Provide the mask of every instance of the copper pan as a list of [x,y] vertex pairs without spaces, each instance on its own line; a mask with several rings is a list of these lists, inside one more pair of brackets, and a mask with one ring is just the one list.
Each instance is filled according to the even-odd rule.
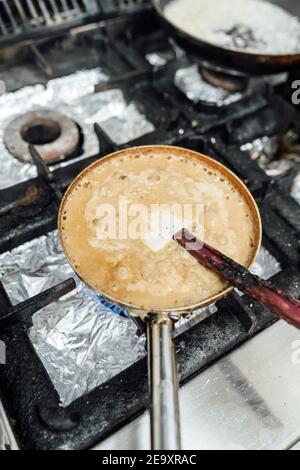
[[[196,305],[174,310],[163,310],[145,311],[134,305],[130,305],[122,302],[101,291],[96,291],[99,295],[127,310],[133,316],[138,316],[147,321],[148,331],[149,382],[152,400],[151,413],[151,433],[153,450],[180,450],[180,436],[178,394],[178,382],[175,352],[172,338],[173,334],[174,321],[178,320],[184,315],[189,315],[195,311],[214,303],[230,293],[234,288],[225,286],[223,291],[216,295],[200,302]],[[130,148],[119,151],[100,159],[84,170],[73,182],[68,189],[61,204],[58,219],[58,226],[61,243],[68,260],[76,273],[76,269],[71,260],[72,256],[66,249],[64,245],[64,237],[62,236],[63,214],[66,200],[80,181],[96,168],[108,160],[116,159],[129,154],[135,154],[141,150],[144,155],[153,153],[157,150],[161,153],[165,153],[167,157],[172,151],[180,155],[197,159],[213,169],[219,171],[234,187],[247,203],[253,217],[255,230],[253,254],[247,266],[248,269],[255,260],[261,246],[262,234],[261,218],[255,201],[248,189],[240,179],[226,167],[209,157],[191,150],[168,146],[146,146],[137,148]],[[86,279],[81,279],[87,284]]]

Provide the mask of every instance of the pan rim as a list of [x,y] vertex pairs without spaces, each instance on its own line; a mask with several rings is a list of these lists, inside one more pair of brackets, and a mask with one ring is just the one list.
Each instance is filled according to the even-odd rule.
[[282,64],[273,64],[274,66],[278,65],[284,65],[284,63],[289,61],[296,62],[300,61],[300,49],[298,53],[290,54],[266,54],[251,52],[244,52],[239,50],[227,48],[208,41],[203,39],[198,38],[188,33],[176,25],[170,20],[166,16],[161,6],[161,0],[152,0],[155,9],[158,14],[161,18],[166,23],[181,36],[182,36],[189,41],[194,45],[199,47],[203,46],[212,48],[221,53],[228,55],[234,54],[245,60],[249,59],[250,60],[256,59],[262,63],[268,64],[278,58],[278,62],[282,62]]
[[262,223],[260,213],[256,201],[243,181],[228,168],[212,158],[199,152],[181,147],[166,145],[148,145],[131,147],[119,150],[100,158],[84,169],[72,182],[65,193],[60,205],[58,216],[58,230],[60,242],[67,260],[76,274],[82,281],[86,285],[99,296],[101,296],[116,305],[121,307],[129,312],[133,316],[144,316],[150,313],[156,315],[166,314],[170,316],[181,317],[179,316],[188,315],[197,310],[199,310],[213,304],[230,294],[235,289],[231,285],[220,292],[197,304],[175,309],[145,309],[125,302],[121,302],[103,291],[97,289],[84,279],[80,275],[71,260],[65,247],[62,232],[64,206],[69,196],[73,190],[84,177],[105,161],[120,157],[124,154],[145,151],[153,152],[155,150],[167,152],[174,151],[174,149],[185,157],[192,156],[212,167],[224,173],[230,181],[236,188],[246,201],[254,220],[255,248],[249,262],[246,266],[248,270],[255,261],[261,247],[262,241]]

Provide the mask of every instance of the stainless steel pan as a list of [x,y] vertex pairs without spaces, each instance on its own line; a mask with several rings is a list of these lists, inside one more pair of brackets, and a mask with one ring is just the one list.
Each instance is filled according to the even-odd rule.
[[[152,450],[180,450],[180,427],[178,393],[178,383],[175,351],[173,341],[173,334],[174,322],[184,315],[188,315],[221,299],[232,291],[233,287],[225,287],[223,292],[197,304],[176,310],[162,310],[144,311],[133,305],[122,303],[118,298],[113,298],[102,292],[98,291],[97,293],[125,309],[133,316],[141,318],[147,322],[148,328],[148,360],[149,384],[151,395],[151,424]],[[246,201],[252,214],[255,225],[255,231],[253,255],[247,268],[252,264],[256,257],[261,245],[262,232],[260,215],[256,204],[252,196],[244,184],[228,169],[214,160],[204,155],[185,149],[175,148],[182,156],[196,158],[210,167],[219,171],[233,184],[236,189]],[[64,208],[66,199],[78,184],[82,178],[109,159],[116,159],[123,155],[133,154],[142,149],[144,154],[147,150],[154,154],[156,149],[166,154],[166,158],[175,147],[166,146],[149,146],[145,147],[125,149],[101,159],[86,169],[76,178],[67,191],[60,208],[58,222],[61,244],[70,263],[76,272],[76,268],[71,261],[72,256],[64,245],[64,238],[62,234]]]

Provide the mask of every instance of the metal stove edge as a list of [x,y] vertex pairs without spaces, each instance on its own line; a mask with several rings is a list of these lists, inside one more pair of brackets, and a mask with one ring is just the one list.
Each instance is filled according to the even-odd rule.
[[[300,374],[296,373],[300,366],[300,362],[293,362],[293,345],[300,343],[298,331],[281,320],[245,343],[241,347],[225,356],[186,384],[180,390],[180,407],[182,427],[183,450],[300,450]],[[92,450],[144,450],[150,448],[150,425],[148,411],[95,446]]]

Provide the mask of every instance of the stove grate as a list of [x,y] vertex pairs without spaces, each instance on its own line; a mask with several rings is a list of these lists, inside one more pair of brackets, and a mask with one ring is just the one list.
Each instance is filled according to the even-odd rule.
[[97,0],[4,0],[0,0],[0,41],[5,40],[14,39],[19,40],[20,36],[24,34],[29,36],[43,30],[45,33],[45,28],[52,28],[68,24],[78,20],[82,20],[97,13]]
[[119,15],[125,12],[127,13],[131,12],[135,12],[143,9],[150,4],[149,0],[100,0],[100,7],[104,13],[109,14],[115,13]]
[[41,35],[45,36],[48,32],[60,30],[66,30],[73,26],[79,25],[87,21],[91,21],[96,17],[114,17],[123,14],[131,14],[151,8],[151,2],[148,0],[38,0],[0,0],[0,45],[7,45],[11,43],[18,42],[23,39],[30,39]]
[[[56,229],[57,207],[55,191],[63,192],[76,175],[88,165],[103,155],[126,146],[160,143],[184,146],[207,154],[234,170],[245,182],[254,195],[261,209],[264,229],[264,248],[276,258],[274,274],[280,271],[271,281],[274,285],[281,286],[287,295],[298,298],[300,281],[299,262],[299,208],[288,193],[295,175],[289,174],[277,179],[265,172],[241,147],[262,135],[271,138],[275,132],[281,138],[287,127],[294,129],[299,119],[297,111],[274,87],[265,87],[227,106],[213,108],[191,101],[174,84],[174,73],[189,64],[188,58],[178,58],[152,16],[148,22],[140,15],[129,17],[103,21],[87,45],[97,48],[100,64],[112,79],[96,87],[99,93],[117,88],[121,90],[127,103],[134,101],[138,110],[154,125],[155,131],[119,146],[103,129],[101,116],[89,113],[91,128],[95,122],[96,153],[86,151],[84,159],[53,169],[53,175],[39,161],[39,156],[35,155],[40,174],[37,178],[0,191],[0,254]],[[7,365],[0,368],[1,393],[20,443],[25,449],[44,449],[89,448],[143,411],[148,406],[146,360],[142,359],[63,409],[58,395],[21,322],[9,325],[0,331],[0,340],[7,345]],[[216,311],[178,336],[176,342],[182,383],[186,382],[222,356],[277,320],[272,314],[246,296],[234,294],[219,302]],[[165,50],[170,60],[164,66],[149,68],[149,63],[144,60],[147,54]],[[62,56],[74,56],[67,48],[59,55],[55,48],[56,63]],[[107,2],[108,7],[112,6],[111,12],[102,10],[102,14],[113,15],[113,9],[122,2]],[[98,104],[99,96],[91,94],[90,103]],[[93,32],[87,32],[86,37],[91,37]],[[5,293],[2,302],[8,302]],[[70,91],[68,85],[63,92]],[[99,5],[106,3],[99,0]]]

